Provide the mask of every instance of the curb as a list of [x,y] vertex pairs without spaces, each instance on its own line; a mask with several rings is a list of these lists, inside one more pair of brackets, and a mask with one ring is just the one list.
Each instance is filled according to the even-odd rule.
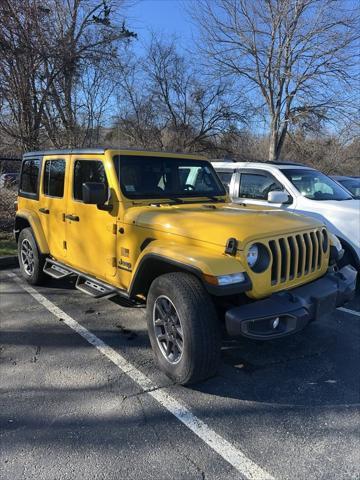
[[0,257],[0,270],[1,270],[14,267],[18,267],[19,265],[18,261],[18,257],[14,255],[10,256],[6,256]]

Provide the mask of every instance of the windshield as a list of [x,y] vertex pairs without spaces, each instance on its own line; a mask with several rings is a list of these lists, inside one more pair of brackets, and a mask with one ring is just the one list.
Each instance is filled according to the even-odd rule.
[[342,179],[336,180],[340,183],[348,190],[349,190],[354,197],[356,199],[360,199],[360,179],[354,179],[356,178],[352,179]]
[[301,194],[303,196],[310,199],[319,201],[330,200],[340,201],[345,200],[350,200],[352,199],[351,195],[336,182],[319,171],[308,169],[282,169],[282,171],[285,175],[292,183]]
[[179,197],[206,197],[223,196],[227,194],[210,163],[200,160],[181,158],[127,155],[116,155],[114,160],[123,194],[128,198],[134,199],[147,198],[165,198],[169,199]]

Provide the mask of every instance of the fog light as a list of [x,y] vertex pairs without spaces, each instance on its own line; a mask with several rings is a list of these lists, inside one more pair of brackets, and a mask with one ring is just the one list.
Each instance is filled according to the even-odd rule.
[[275,329],[277,328],[280,322],[280,318],[278,317],[276,317],[272,322],[272,328]]

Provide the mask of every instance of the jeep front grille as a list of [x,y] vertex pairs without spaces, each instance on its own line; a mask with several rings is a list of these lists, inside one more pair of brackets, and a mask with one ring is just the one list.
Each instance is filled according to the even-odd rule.
[[271,284],[275,285],[301,277],[321,269],[323,258],[327,251],[328,247],[328,238],[326,229],[321,229],[289,236],[285,236],[274,240],[269,240],[269,247],[272,255],[271,274]]

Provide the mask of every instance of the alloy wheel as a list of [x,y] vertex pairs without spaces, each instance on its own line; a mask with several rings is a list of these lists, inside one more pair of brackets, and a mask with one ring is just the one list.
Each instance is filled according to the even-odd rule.
[[183,331],[180,318],[174,305],[168,297],[163,295],[158,297],[155,301],[153,309],[153,320],[154,330],[158,345],[163,355],[171,364],[175,364],[179,362],[182,356],[184,343],[183,340]]
[[35,259],[33,249],[31,244],[29,240],[25,238],[22,242],[21,245],[21,251],[20,249],[21,256],[21,260],[25,273],[30,276],[33,274],[35,266]]

